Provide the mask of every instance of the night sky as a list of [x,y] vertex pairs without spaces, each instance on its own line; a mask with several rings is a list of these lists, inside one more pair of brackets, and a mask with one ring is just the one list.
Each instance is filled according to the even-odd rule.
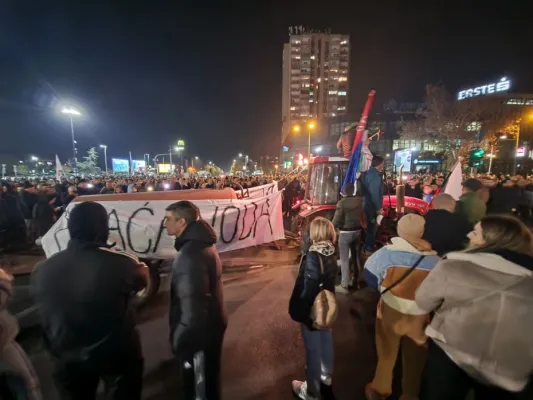
[[125,157],[131,149],[135,158],[142,158],[143,153],[162,153],[179,138],[186,140],[189,154],[212,160],[225,168],[238,151],[255,156],[278,153],[281,122],[281,60],[283,43],[288,40],[288,25],[302,25],[318,29],[331,28],[334,33],[350,34],[352,43],[350,111],[359,114],[370,87],[377,90],[377,107],[391,97],[399,101],[421,101],[425,83],[444,82],[450,90],[496,80],[505,75],[512,79],[514,91],[533,92],[533,32],[530,12],[517,2],[501,3],[490,11],[464,5],[470,1],[448,1],[445,8],[432,7],[430,2],[420,2],[424,6],[409,8],[397,5],[398,1],[377,1],[329,2],[251,1],[245,7],[228,2],[213,7],[206,2],[164,1],[73,1],[0,0],[0,154],[12,153],[22,157],[32,154],[49,159],[57,152],[63,160],[71,156],[69,121],[54,108],[61,99],[77,103],[85,115],[75,125],[80,154],[93,145],[108,144],[108,157]]

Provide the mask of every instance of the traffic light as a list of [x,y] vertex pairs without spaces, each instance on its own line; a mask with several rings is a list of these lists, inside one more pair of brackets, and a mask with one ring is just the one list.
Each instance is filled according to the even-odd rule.
[[483,159],[485,152],[485,150],[479,148],[475,148],[470,150],[469,157],[469,166],[471,167],[475,167],[479,166],[483,164]]

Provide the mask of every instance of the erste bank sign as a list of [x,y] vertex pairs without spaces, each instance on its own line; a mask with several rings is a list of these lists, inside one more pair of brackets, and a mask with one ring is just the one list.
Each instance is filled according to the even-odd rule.
[[500,81],[464,90],[459,91],[457,97],[458,100],[480,96],[499,92],[503,92],[509,90],[512,82],[505,77],[502,77]]

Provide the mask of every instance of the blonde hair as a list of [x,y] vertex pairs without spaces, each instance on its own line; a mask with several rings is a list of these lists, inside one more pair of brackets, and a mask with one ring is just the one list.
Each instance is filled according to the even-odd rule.
[[313,219],[310,225],[310,240],[313,242],[321,242],[328,241],[334,243],[336,239],[336,235],[334,225],[327,219],[323,217],[317,217]]
[[504,249],[513,251],[524,254],[533,255],[533,234],[525,224],[515,217],[508,215],[500,215],[497,214],[484,217],[480,222],[482,231],[482,235],[485,242],[483,245],[472,247],[466,251],[472,253],[483,252],[488,252],[499,249]]

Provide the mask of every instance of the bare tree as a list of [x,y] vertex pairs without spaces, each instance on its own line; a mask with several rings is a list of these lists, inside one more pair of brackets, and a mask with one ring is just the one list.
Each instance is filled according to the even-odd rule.
[[400,121],[398,125],[400,136],[407,139],[425,140],[436,146],[438,150],[444,153],[448,161],[448,166],[453,165],[459,156],[465,156],[471,147],[490,147],[490,142],[483,139],[493,137],[498,132],[503,132],[505,128],[518,119],[520,110],[511,106],[504,104],[501,98],[488,96],[457,100],[449,93],[443,85],[436,85],[428,84],[426,88],[426,94],[423,105],[417,112],[415,120],[407,121]]

